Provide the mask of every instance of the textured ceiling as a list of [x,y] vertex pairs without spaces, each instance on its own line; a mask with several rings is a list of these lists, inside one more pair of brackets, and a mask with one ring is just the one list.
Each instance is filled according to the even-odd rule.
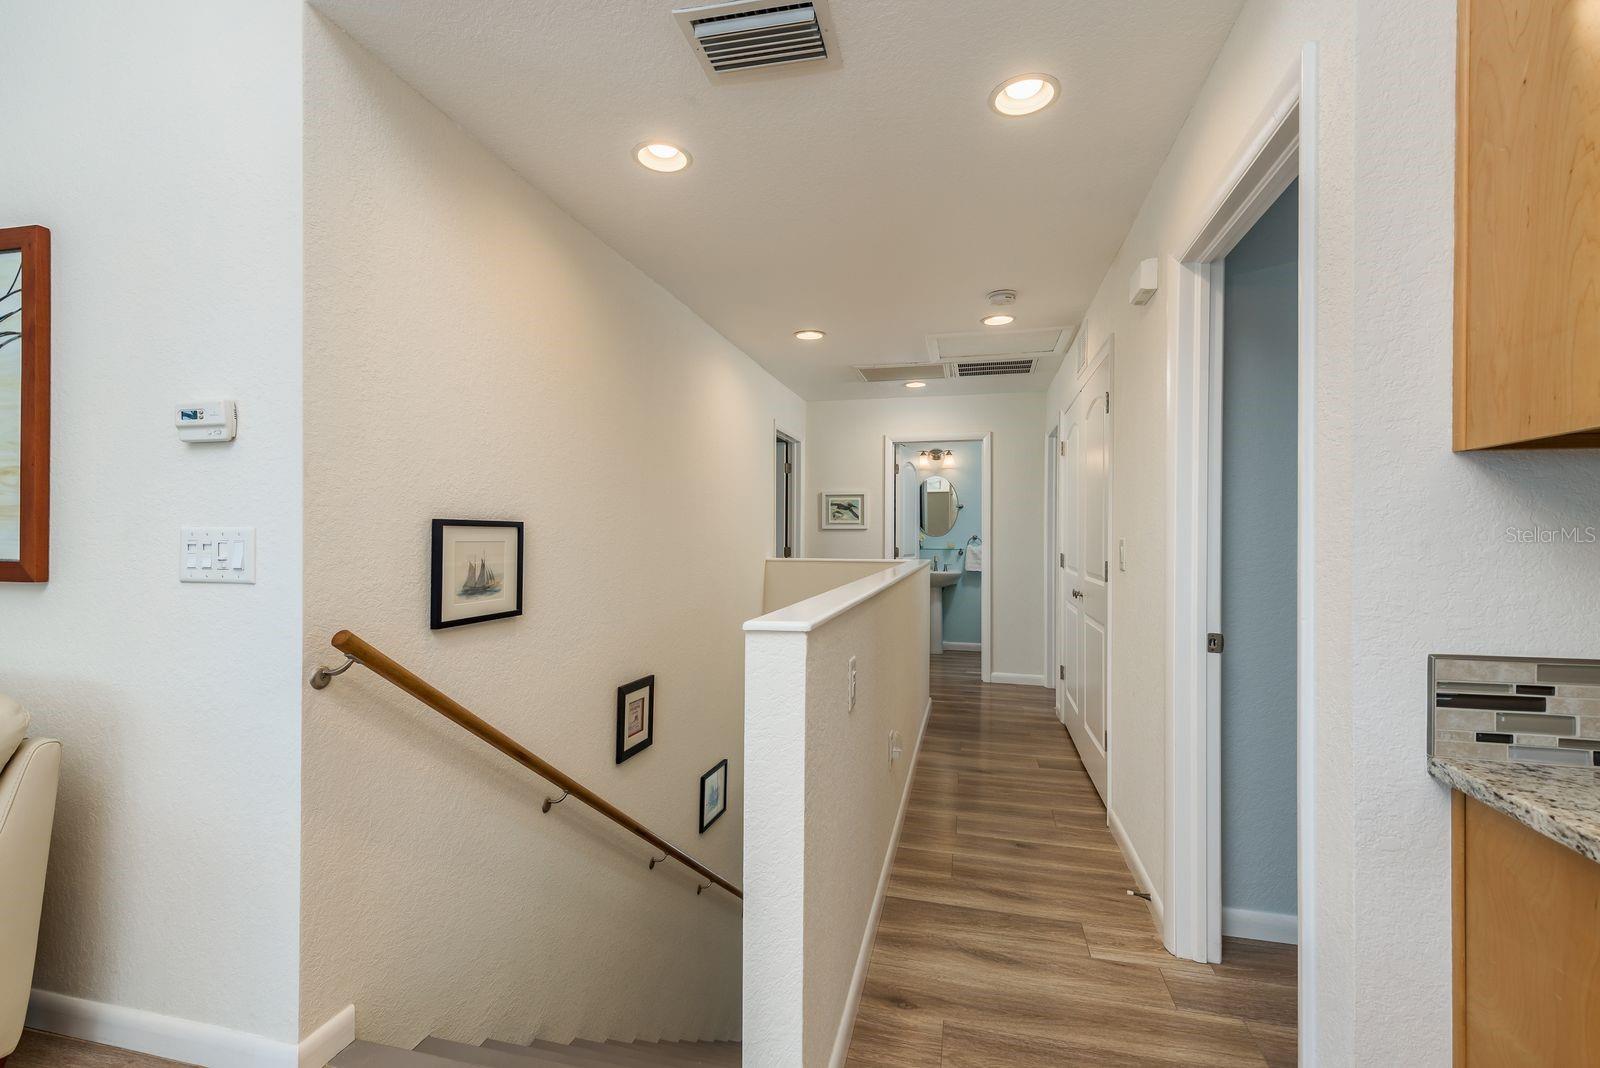
[[[315,5],[534,184],[807,399],[905,395],[900,384],[861,384],[850,365],[928,360],[927,334],[977,330],[989,289],[1018,289],[1015,329],[1076,324],[1098,286],[1242,4],[1232,0],[832,0],[833,40],[840,62],[711,80],[672,17],[673,0],[315,0]],[[988,109],[988,94],[1004,78],[1037,70],[1060,79],[1062,99],[1035,116],[1007,120]],[[630,149],[647,138],[686,146],[695,163],[679,174],[652,174],[631,161]],[[1029,377],[955,383],[932,377],[925,394],[1043,389],[1059,363],[1056,356]],[[829,332],[822,343],[798,343],[791,332],[813,325]]]

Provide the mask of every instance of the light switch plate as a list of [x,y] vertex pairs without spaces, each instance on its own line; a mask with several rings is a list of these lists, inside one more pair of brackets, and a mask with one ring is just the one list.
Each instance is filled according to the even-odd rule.
[[179,546],[179,573],[181,582],[221,584],[254,584],[256,579],[255,562],[255,530],[251,527],[206,526],[181,528]]
[[848,711],[853,712],[856,704],[857,682],[856,658],[852,656],[849,660],[848,667]]

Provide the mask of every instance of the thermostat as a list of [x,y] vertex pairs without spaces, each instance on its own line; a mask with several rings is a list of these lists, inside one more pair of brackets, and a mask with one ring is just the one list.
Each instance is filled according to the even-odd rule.
[[192,443],[233,441],[237,433],[236,403],[231,400],[182,403],[175,410],[175,424],[180,440]]

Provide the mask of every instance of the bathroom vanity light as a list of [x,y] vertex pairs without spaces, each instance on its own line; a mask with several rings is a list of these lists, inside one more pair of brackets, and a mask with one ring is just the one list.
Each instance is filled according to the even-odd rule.
[[824,331],[812,328],[796,330],[793,336],[797,339],[803,341],[820,341],[826,336]]
[[983,325],[991,327],[996,327],[1008,325],[1014,321],[1014,316],[1008,314],[1000,313],[987,316],[981,320]]
[[676,172],[684,169],[691,163],[691,157],[685,150],[667,142],[645,142],[635,146],[634,156],[638,163],[650,170],[666,173]]
[[992,93],[990,99],[991,107],[1000,114],[1010,117],[1019,117],[1037,112],[1051,104],[1059,94],[1059,84],[1056,79],[1046,74],[1034,73],[1014,77],[1001,84]]
[[919,452],[918,457],[919,461],[938,464],[945,466],[954,466],[954,450],[935,448],[930,450],[923,450]]

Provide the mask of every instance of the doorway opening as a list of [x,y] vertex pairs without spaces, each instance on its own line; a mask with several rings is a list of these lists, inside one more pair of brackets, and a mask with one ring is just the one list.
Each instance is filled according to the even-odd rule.
[[1215,930],[1208,922],[1208,942],[1226,963],[1239,938],[1293,945],[1296,939],[1295,758],[1295,606],[1297,383],[1297,183],[1292,183],[1221,261],[1222,344],[1211,374],[1211,406],[1216,412],[1211,463],[1218,486],[1210,521],[1218,542],[1208,598],[1223,645],[1212,661],[1218,683],[1211,713],[1218,738],[1216,848],[1219,885],[1214,904]]
[[781,430],[775,430],[774,502],[775,506],[774,557],[788,558],[800,556],[798,533],[800,526],[800,441]]
[[892,521],[886,525],[884,555],[889,558],[922,558],[930,561],[930,656],[950,650],[979,651],[982,681],[993,682],[991,624],[993,589],[993,498],[992,433],[885,438],[885,500],[892,502]]
[[[1217,963],[1228,955],[1224,935],[1293,938],[1284,967],[1296,979],[1297,1043],[1303,1058],[1316,1047],[1315,770],[1315,532],[1316,144],[1315,45],[1307,45],[1273,97],[1183,252],[1170,261],[1168,524],[1171,718],[1168,725],[1167,860],[1169,898],[1162,916],[1166,948],[1180,957]],[[1267,848],[1275,865],[1271,891],[1254,888],[1240,850]],[[1269,827],[1234,819],[1264,804],[1279,807]],[[1293,850],[1292,911],[1283,902],[1285,849]],[[1252,784],[1246,776],[1270,766],[1274,781]],[[1280,247],[1267,254],[1256,246],[1272,233]],[[1263,909],[1238,903],[1251,900],[1276,902]],[[1292,834],[1283,815],[1292,797]],[[1267,406],[1252,422],[1250,405]],[[1250,795],[1258,786],[1273,799]],[[1260,953],[1259,941],[1240,951]]]

